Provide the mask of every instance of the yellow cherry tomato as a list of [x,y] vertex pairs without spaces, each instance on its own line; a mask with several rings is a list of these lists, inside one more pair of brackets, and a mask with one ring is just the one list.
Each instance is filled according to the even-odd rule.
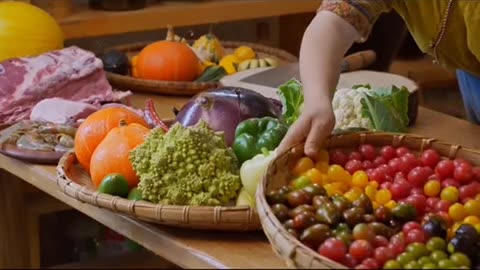
[[329,154],[327,150],[323,149],[321,149],[318,154],[318,161],[320,162],[324,162],[328,164],[329,162]]
[[475,200],[480,200],[480,193],[475,196]]
[[455,203],[458,201],[459,195],[459,191],[456,187],[452,186],[448,186],[448,187],[443,188],[440,194],[441,199],[445,201],[447,201],[451,203]]
[[424,194],[430,197],[435,197],[440,193],[441,189],[441,184],[439,181],[435,180],[429,180],[424,186]]
[[302,157],[296,162],[294,167],[293,169],[293,173],[295,176],[299,176],[310,169],[314,168],[314,163],[311,158],[306,157]]
[[366,172],[362,170],[359,170],[354,173],[352,177],[352,185],[363,189],[364,188],[368,185],[369,181],[368,176]]
[[315,166],[316,168],[323,173],[327,173],[328,172],[329,166],[328,162],[320,161],[315,164]]
[[356,200],[362,195],[362,191],[354,188],[351,189],[342,195],[350,201],[352,202]]
[[375,197],[377,190],[374,186],[370,185],[367,185],[364,190],[366,195],[371,199],[369,200],[375,200]]
[[308,177],[311,181],[312,183],[316,183],[320,185],[321,185],[325,184],[323,174],[318,169],[314,168],[312,168],[302,174],[304,176]]
[[376,189],[380,188],[379,187],[379,183],[376,181],[369,181],[368,185],[372,186]]
[[387,189],[381,189],[377,191],[375,197],[375,201],[379,203],[381,205],[383,205],[390,201],[392,197],[391,192]]
[[397,202],[393,200],[391,200],[384,205],[385,206],[391,210],[392,209],[397,205]]
[[465,223],[473,225],[480,224],[480,218],[476,216],[472,215],[468,216],[462,221]]
[[374,209],[376,209],[380,207],[381,206],[378,202],[374,201],[372,201],[373,210]]
[[479,234],[480,234],[480,224],[475,224],[474,226]]
[[331,182],[339,182],[343,180],[344,180],[345,170],[339,165],[334,164],[334,165],[329,166],[327,173],[328,179]]
[[460,221],[464,220],[467,215],[467,213],[463,205],[459,203],[455,203],[449,207],[448,212],[449,216],[451,217],[453,221]]
[[467,215],[474,215],[478,217],[480,217],[480,200],[468,200],[464,205],[465,210],[467,213]]

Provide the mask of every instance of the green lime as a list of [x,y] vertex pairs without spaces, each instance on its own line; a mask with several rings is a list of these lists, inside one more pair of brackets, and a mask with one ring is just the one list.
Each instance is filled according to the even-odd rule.
[[470,268],[471,266],[471,262],[470,260],[465,254],[457,252],[458,253],[455,253],[450,256],[450,260],[458,266],[464,266]]
[[438,262],[438,265],[440,269],[456,268],[457,266],[454,262],[449,259],[443,259]]
[[401,269],[402,267],[399,262],[398,262],[394,260],[390,260],[388,261],[384,264],[383,269]]
[[444,251],[445,250],[447,245],[445,240],[439,237],[433,237],[427,242],[426,246],[428,250],[432,251],[436,250],[440,250]]
[[116,196],[125,197],[128,195],[129,191],[129,187],[128,182],[124,176],[120,174],[110,174],[105,177],[100,184],[98,191],[102,193],[111,194],[109,195]]
[[421,257],[429,255],[429,253],[430,253],[425,245],[425,244],[416,242],[418,243],[413,243],[407,246],[406,251],[413,254],[416,260],[417,259]]
[[434,262],[440,262],[441,260],[448,259],[448,254],[446,252],[439,250],[434,250],[430,255],[430,256]]
[[423,264],[422,269],[438,269],[438,266],[434,263],[428,263],[424,265]]
[[136,187],[131,190],[130,191],[128,195],[127,199],[137,201],[139,201],[143,199],[142,192]]
[[420,264],[416,261],[411,261],[407,263],[404,267],[404,269],[418,269],[420,268]]
[[404,266],[410,262],[415,260],[416,259],[413,253],[405,252],[401,254],[397,257],[397,262]]
[[434,263],[433,259],[431,257],[427,256],[422,256],[424,257],[421,257],[418,261],[419,264],[423,266],[424,265],[428,263]]

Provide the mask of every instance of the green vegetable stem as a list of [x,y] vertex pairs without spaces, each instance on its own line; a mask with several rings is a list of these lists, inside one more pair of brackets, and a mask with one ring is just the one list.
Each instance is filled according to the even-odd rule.
[[276,119],[271,117],[265,117],[263,118],[254,118],[243,121],[236,127],[235,138],[232,147],[240,163],[241,164],[259,154],[264,154],[268,151],[272,151],[278,146],[288,130],[288,126]]

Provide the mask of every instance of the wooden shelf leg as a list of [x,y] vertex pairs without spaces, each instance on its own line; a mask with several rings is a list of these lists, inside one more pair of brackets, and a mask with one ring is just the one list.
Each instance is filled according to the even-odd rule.
[[0,170],[0,211],[1,215],[0,222],[0,269],[11,268],[30,268],[28,240],[27,233],[26,214],[23,190],[21,180],[2,170]]

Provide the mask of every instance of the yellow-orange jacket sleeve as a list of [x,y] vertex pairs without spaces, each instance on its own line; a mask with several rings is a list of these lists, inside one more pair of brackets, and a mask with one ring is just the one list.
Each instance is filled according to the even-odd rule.
[[358,31],[360,38],[357,42],[362,42],[367,39],[375,22],[381,14],[381,13],[390,11],[392,7],[391,4],[393,0],[323,0],[321,5],[318,11],[326,11],[333,12],[347,21]]

